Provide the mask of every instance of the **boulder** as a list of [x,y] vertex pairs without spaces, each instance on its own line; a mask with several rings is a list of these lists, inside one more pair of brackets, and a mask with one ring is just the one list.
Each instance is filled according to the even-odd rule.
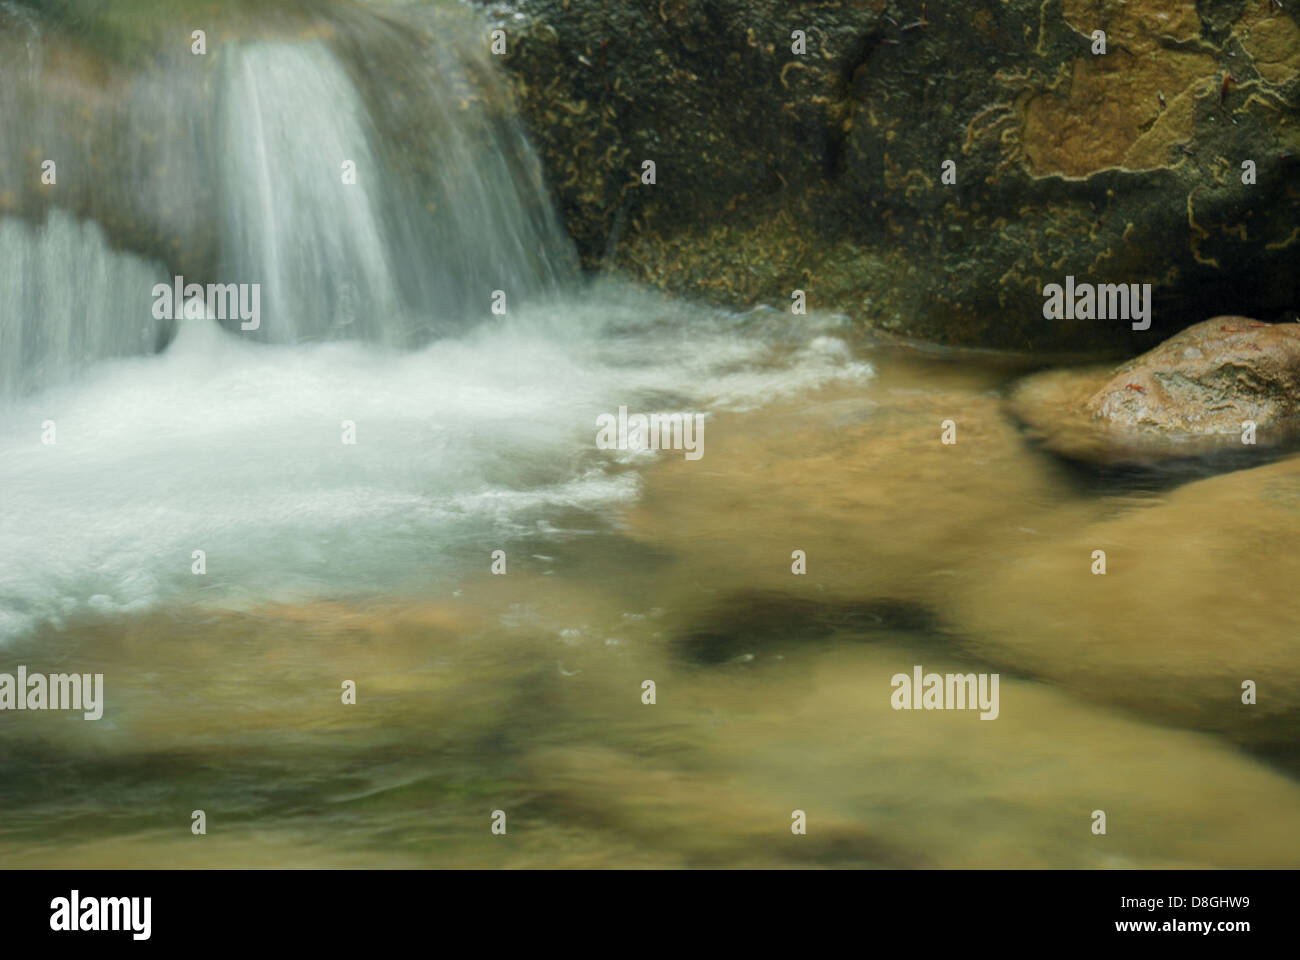
[[[829,4],[747,0],[577,3],[566,0],[493,0],[483,6],[511,41],[503,58],[560,206],[588,267],[612,266],[655,286],[734,307],[790,304],[793,291],[804,290],[812,306],[847,314],[863,325],[945,343],[1039,350],[1113,348],[1134,354],[1186,326],[1186,316],[1243,310],[1267,319],[1286,319],[1298,300],[1300,277],[1292,267],[1300,235],[1300,194],[1295,189],[1300,141],[1300,34],[1293,10],[1251,0],[1047,0],[1015,0],[982,6],[864,1]],[[1126,319],[1044,321],[1043,288],[1071,274],[1094,283],[1151,283],[1155,300],[1150,330],[1135,332]],[[646,160],[657,163],[653,186],[641,178]],[[804,32],[806,52],[797,54],[795,31]]]
[[[795,403],[771,403],[760,411],[710,417],[705,456],[697,462],[665,458],[648,471],[645,489],[623,518],[630,536],[678,558],[671,575],[708,605],[729,594],[773,591],[835,604],[888,601],[877,614],[887,621],[917,605],[943,608],[956,583],[978,576],[997,558],[1017,555],[1029,543],[1074,529],[1099,515],[1096,506],[1074,494],[1067,469],[1030,449],[1002,412],[1000,399],[987,386],[940,364],[909,362],[899,355],[882,366],[879,379],[867,386],[832,387]],[[804,553],[807,574],[794,574],[795,550]],[[942,442],[950,423],[952,444]]]
[[[1300,562],[1291,546],[1300,538],[1300,457],[1190,483],[1159,499],[1141,499],[1116,515],[1051,539],[999,564],[990,575],[962,590],[949,608],[953,620],[970,633],[969,650],[1001,665],[1049,679],[1094,700],[1121,705],[1152,720],[1220,732],[1255,745],[1294,745],[1300,722],[1300,617],[1291,598],[1300,579]],[[1246,680],[1257,686],[1257,704],[1242,703]],[[1093,574],[1098,549],[1105,552],[1106,574]]]
[[1197,324],[1118,368],[1052,371],[1028,377],[1015,387],[1008,401],[1011,410],[1048,449],[1073,459],[1114,464],[1150,462],[1174,457],[1275,448],[1293,440],[1300,427],[1300,324],[1267,324],[1237,316],[1222,316]]
[[[639,714],[620,709],[614,695],[600,716],[607,725],[635,724],[675,748],[656,752],[588,743],[545,744],[527,757],[533,782],[543,785],[548,805],[584,828],[627,839],[684,867],[787,866],[1078,869],[1225,867],[1293,867],[1300,863],[1300,788],[1293,779],[1213,737],[1150,725],[1078,700],[1058,688],[1002,674],[999,718],[986,722],[969,710],[913,711],[891,709],[891,676],[919,664],[940,673],[987,670],[900,647],[840,645],[825,649],[789,647],[786,659],[769,671],[698,670],[687,676],[659,676],[660,704]],[[793,810],[806,812],[809,834],[790,844]],[[1091,813],[1105,811],[1107,835],[1093,836]]]

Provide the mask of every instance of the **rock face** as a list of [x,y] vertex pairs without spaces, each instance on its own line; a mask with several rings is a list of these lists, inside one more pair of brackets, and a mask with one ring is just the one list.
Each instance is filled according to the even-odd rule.
[[[1300,291],[1293,264],[1300,241],[1300,191],[1295,187],[1300,143],[1300,34],[1293,11],[1254,0],[1016,0],[981,6],[861,0],[841,4],[670,0],[648,6],[623,0],[500,0],[483,5],[511,38],[504,58],[565,217],[589,268],[610,262],[642,281],[733,306],[790,303],[793,290],[805,289],[811,307],[845,313],[869,325],[943,342],[1048,349],[1113,346],[1134,352],[1178,331],[1187,315],[1243,310],[1268,319],[1285,319]],[[1151,330],[1135,334],[1126,319],[1044,321],[1042,289],[1070,274],[1097,283],[1152,283],[1155,300]],[[656,162],[655,184],[641,181],[646,160]],[[797,54],[795,31],[804,31],[806,52]],[[944,161],[956,180],[944,183]]]
[[1266,324],[1238,316],[1224,316],[1200,323],[1113,371],[1055,371],[1026,378],[1011,394],[1010,409],[1047,448],[1073,459],[1113,463],[1146,461],[1248,448],[1242,437],[1250,435],[1258,447],[1273,447],[1292,440],[1300,428],[1300,324]]

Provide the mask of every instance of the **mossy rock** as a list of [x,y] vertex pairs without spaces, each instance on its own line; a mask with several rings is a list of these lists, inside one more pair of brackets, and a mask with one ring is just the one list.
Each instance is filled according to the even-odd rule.
[[[665,1],[656,5],[533,0],[484,5],[511,40],[504,64],[513,72],[523,111],[543,155],[550,183],[588,267],[613,266],[664,289],[738,307],[789,304],[793,289],[804,289],[812,306],[848,314],[863,324],[944,343],[1046,350],[1147,349],[1183,327],[1221,313],[1287,320],[1300,292],[1292,265],[1300,245],[1297,148],[1300,144],[1300,33],[1292,11],[1245,0],[1102,0],[1016,0],[981,8],[875,2],[816,4]],[[1154,299],[1151,329],[1134,333],[1126,319],[1045,321],[1042,288],[1071,274],[1098,283],[1152,283]],[[642,162],[656,161],[656,184],[641,183]],[[806,31],[807,53],[791,53],[794,30]],[[1093,30],[1106,31],[1106,54],[1093,54]],[[955,184],[941,180],[946,160],[955,162]],[[1245,160],[1255,164],[1255,183],[1242,183]]]

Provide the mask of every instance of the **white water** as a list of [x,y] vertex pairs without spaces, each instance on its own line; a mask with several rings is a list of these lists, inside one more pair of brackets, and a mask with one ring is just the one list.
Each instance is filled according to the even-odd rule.
[[[671,304],[643,292],[607,285],[584,291],[565,272],[573,251],[554,223],[516,124],[478,114],[447,90],[418,79],[438,145],[434,211],[421,211],[392,146],[374,130],[363,98],[329,48],[313,43],[259,42],[225,51],[211,116],[194,121],[195,140],[162,147],[172,159],[193,153],[195,179],[220,169],[216,187],[194,180],[194,196],[212,196],[220,275],[186,282],[261,283],[262,329],[252,336],[214,319],[180,321],[169,345],[173,325],[152,319],[152,289],[169,271],[111,246],[99,228],[55,208],[39,226],[0,217],[0,639],[83,617],[191,603],[253,607],[270,601],[410,592],[443,596],[512,538],[561,535],[566,524],[607,526],[614,509],[638,495],[637,463],[652,455],[597,451],[596,417],[627,405],[632,412],[699,412],[755,405],[832,380],[870,375],[838,341],[802,324],[805,346],[784,339],[788,317],[758,313],[747,320]],[[163,77],[145,74],[131,101],[170,88]],[[450,84],[461,53],[440,47],[439,74]],[[487,309],[497,285],[508,293],[508,313],[494,318]],[[357,184],[340,181],[343,160],[357,163]],[[194,551],[205,553],[206,573],[193,574]],[[355,424],[356,444],[344,444],[345,421]],[[128,129],[142,115],[134,108],[122,114]],[[203,217],[179,206],[177,222]],[[133,198],[140,183],[120,185]]]
[[161,268],[109,249],[99,228],[55,210],[46,223],[36,228],[16,219],[0,218],[0,398],[71,380],[93,362],[101,358],[153,352],[164,341],[170,325],[152,318],[151,288],[164,273]]
[[[262,44],[233,53],[227,64],[224,136],[229,149],[225,172],[223,243],[224,276],[262,285],[263,338],[284,344],[333,334],[383,342],[393,326],[384,320],[400,316],[401,305],[392,281],[394,271],[385,248],[383,214],[374,182],[380,176],[365,133],[363,109],[355,90],[329,53],[319,45]],[[344,184],[343,163],[355,164],[360,180]],[[330,110],[313,109],[313,103],[329,103]],[[366,305],[365,313],[357,313],[357,301]]]
[[[850,360],[838,340],[823,336],[792,354],[758,329],[762,324],[671,306],[644,293],[607,287],[406,354],[353,342],[278,346],[246,342],[208,321],[184,321],[176,341],[161,355],[101,363],[85,381],[9,403],[0,416],[0,637],[88,613],[142,610],[166,603],[255,604],[270,601],[409,590],[446,596],[465,567],[487,569],[490,553],[511,537],[562,529],[574,510],[604,514],[637,495],[638,477],[622,465],[637,455],[595,450],[596,416],[626,404],[635,411],[702,411],[751,406],[837,379],[868,377],[870,368]],[[193,550],[205,550],[207,574],[191,573]],[[342,443],[344,420],[356,423],[356,445]],[[55,422],[55,444],[42,444],[43,422]],[[702,468],[709,463],[707,423]]]
[[503,290],[512,305],[554,290],[573,256],[553,216],[531,217],[526,213],[540,186],[521,181],[505,158],[521,146],[513,142],[515,122],[500,130],[479,111],[457,108],[453,91],[462,67],[450,50],[438,61],[440,83],[419,85],[423,117],[432,130],[437,149],[434,199],[418,197],[402,174],[402,143],[387,143],[371,126],[362,98],[333,54],[320,43],[259,42],[232,52],[224,64],[221,92],[221,280],[261,284],[263,325],[256,337],[279,343],[348,338],[400,346],[426,343],[430,334],[452,332],[489,315],[494,291]]
[[[420,346],[489,318],[495,291],[502,291],[512,309],[551,295],[575,279],[574,253],[551,208],[518,118],[473,99],[508,102],[477,43],[430,33],[404,77],[408,87],[394,93],[380,77],[370,76],[371,96],[385,106],[386,125],[376,123],[368,101],[337,53],[323,41],[250,40],[227,44],[207,67],[190,56],[124,75],[110,98],[89,86],[76,88],[52,105],[43,100],[46,39],[38,31],[18,39],[0,31],[0,207],[25,213],[0,217],[0,397],[64,381],[100,358],[153,353],[170,338],[173,327],[152,317],[153,287],[181,272],[187,284],[257,284],[261,327],[246,336],[279,344],[354,339],[400,347]],[[116,249],[151,237],[160,258],[174,248],[185,269],[143,262]],[[32,156],[58,156],[57,182],[43,184]],[[385,34],[357,30],[359,36],[385,54]],[[89,216],[117,224],[111,238]],[[221,317],[233,329],[247,318]]]

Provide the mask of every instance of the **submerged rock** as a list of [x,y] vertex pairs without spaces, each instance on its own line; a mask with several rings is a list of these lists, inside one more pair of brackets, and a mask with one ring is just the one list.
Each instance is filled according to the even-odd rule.
[[1009,408],[1047,448],[1072,459],[1110,463],[1140,462],[1260,446],[1270,448],[1293,438],[1300,426],[1300,324],[1267,324],[1241,317],[1224,315],[1191,327],[1154,349],[1113,370],[1055,371],[1031,376],[1019,384],[1010,397]]
[[[1292,779],[1210,736],[1159,728],[1086,703],[1047,685],[1002,675],[998,718],[989,722],[966,710],[908,711],[891,708],[891,676],[921,663],[927,671],[964,673],[988,669],[894,646],[840,646],[791,652],[776,669],[739,678],[710,671],[660,678],[660,705],[638,715],[611,703],[600,715],[606,726],[637,721],[671,752],[592,744],[542,745],[526,758],[533,781],[544,786],[548,805],[588,830],[603,830],[678,857],[683,866],[800,865],[973,868],[1065,868],[1290,867],[1300,863],[1300,787]],[[809,833],[791,843],[791,814],[805,811]],[[1093,810],[1107,814],[1107,836],[1092,835]]]
[[[1092,698],[1122,705],[1153,719],[1222,732],[1254,744],[1293,744],[1300,729],[1300,617],[1293,599],[1300,576],[1300,559],[1292,548],[1300,539],[1300,457],[1185,485],[1153,505],[1143,505],[1049,541],[998,567],[951,604],[953,617],[972,633],[971,647],[982,657],[1050,679]],[[1258,703],[1242,703],[1245,681],[1256,684]],[[1105,575],[1092,574],[1097,550],[1105,551]]]
[[[911,366],[900,359],[886,366],[864,399],[860,386],[787,405],[772,404],[758,412],[711,419],[708,452],[701,461],[665,460],[648,473],[645,492],[624,518],[631,536],[678,557],[673,573],[707,603],[729,595],[774,591],[815,598],[820,603],[888,598],[891,603],[943,606],[955,582],[980,575],[990,560],[1019,551],[1028,542],[1072,529],[1099,516],[1094,505],[1074,497],[1066,469],[1028,449],[991,391],[971,384],[945,383],[942,364]],[[794,573],[797,550],[806,558],[806,574]],[[949,423],[955,443],[942,442]]]

